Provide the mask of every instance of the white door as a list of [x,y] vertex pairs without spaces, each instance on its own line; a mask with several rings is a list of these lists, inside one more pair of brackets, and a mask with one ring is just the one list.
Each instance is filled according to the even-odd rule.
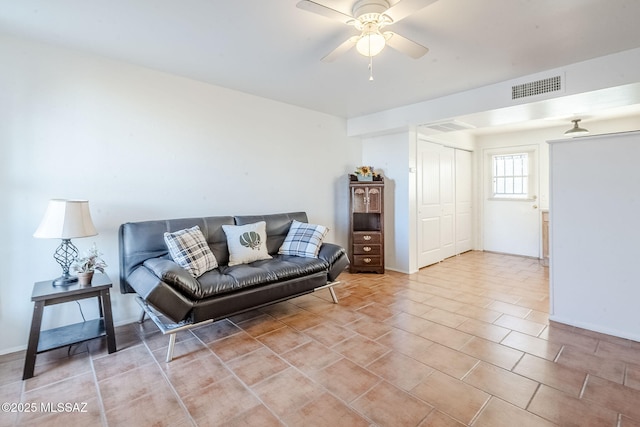
[[455,216],[455,149],[448,147],[442,147],[440,159],[440,184],[441,204],[442,212],[441,216],[442,220],[441,237],[441,251],[442,259],[456,255],[455,248],[456,225]]
[[540,250],[540,226],[538,204],[538,146],[515,146],[501,149],[488,149],[483,152],[484,185],[483,244],[484,250],[539,258]]
[[459,254],[468,251],[472,249],[472,153],[468,151],[456,149],[455,154],[455,254]]
[[455,201],[454,195],[455,187],[454,172],[455,174],[454,149],[436,144],[419,140],[417,153],[418,179],[418,267],[423,267],[440,261],[445,258],[455,254],[455,213],[454,209]]

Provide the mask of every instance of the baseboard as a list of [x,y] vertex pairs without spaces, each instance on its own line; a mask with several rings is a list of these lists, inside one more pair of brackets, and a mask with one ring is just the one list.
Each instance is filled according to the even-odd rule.
[[25,350],[27,349],[27,345],[26,344],[18,346],[4,349],[0,349],[0,355],[4,355],[13,353]]
[[[404,274],[413,274],[411,273],[403,270],[387,267],[385,267],[385,270],[388,270]],[[417,271],[418,270],[414,271],[417,272]]]
[[629,340],[640,342],[640,335],[623,331],[621,331],[605,327],[601,325],[592,324],[584,322],[576,321],[568,319],[553,315],[549,315],[549,320],[555,322],[591,331]]

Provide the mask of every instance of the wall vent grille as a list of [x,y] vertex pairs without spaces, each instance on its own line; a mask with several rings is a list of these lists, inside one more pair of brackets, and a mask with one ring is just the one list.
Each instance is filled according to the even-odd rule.
[[512,99],[517,99],[525,97],[538,95],[546,93],[560,91],[562,87],[561,75],[539,80],[518,85],[512,86]]

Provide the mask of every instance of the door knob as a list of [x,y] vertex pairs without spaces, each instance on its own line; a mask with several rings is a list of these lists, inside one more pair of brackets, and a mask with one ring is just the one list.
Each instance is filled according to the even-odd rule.
[[539,207],[537,205],[533,205],[532,207],[533,209],[537,209]]

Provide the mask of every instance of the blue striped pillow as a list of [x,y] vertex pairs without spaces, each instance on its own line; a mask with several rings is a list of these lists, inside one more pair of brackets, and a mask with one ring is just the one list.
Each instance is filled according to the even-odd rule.
[[324,238],[330,229],[324,226],[305,223],[293,220],[288,233],[282,245],[279,249],[278,254],[312,258],[317,258],[321,246]]

